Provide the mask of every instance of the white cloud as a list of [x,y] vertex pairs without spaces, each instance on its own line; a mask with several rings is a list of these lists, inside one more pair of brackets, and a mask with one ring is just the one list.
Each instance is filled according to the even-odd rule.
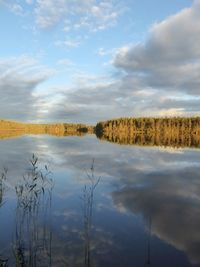
[[37,0],[35,7],[36,23],[40,28],[45,29],[53,26],[61,22],[65,22],[64,31],[68,31],[78,29],[83,27],[95,32],[101,30],[114,26],[117,22],[118,18],[122,12],[122,8],[119,5],[119,0],[112,1],[110,0],[105,1],[87,0],[79,0],[75,1],[71,0],[56,0],[58,1],[50,0]]
[[22,15],[23,14],[23,10],[22,6],[19,5],[19,4],[15,4],[10,7],[12,12],[18,15]]
[[113,56],[117,53],[115,52],[119,50],[117,48],[107,49],[106,49],[102,47],[100,47],[97,51],[97,53],[98,55],[103,57],[104,56],[110,55]]
[[70,60],[68,59],[61,59],[57,61],[57,65],[65,66],[66,67],[71,67],[76,65]]
[[22,5],[21,5],[16,1],[9,1],[1,0],[0,3],[1,4],[2,4],[10,10],[10,11],[16,15],[23,16],[24,14],[25,13],[23,8]]
[[105,56],[107,54],[104,48],[99,48],[97,54],[101,56]]
[[21,120],[31,119],[35,120],[35,115],[37,111],[34,108],[34,106],[38,100],[38,99],[33,96],[34,91],[41,83],[45,81],[53,74],[52,70],[40,65],[37,61],[30,57],[26,56],[21,56],[19,57],[14,57],[6,59],[0,59],[0,98],[1,114],[2,118],[16,119]]
[[[199,110],[200,100],[197,96],[200,92],[200,50],[199,46],[200,40],[200,1],[197,0],[194,5],[159,23],[153,25],[149,33],[149,37],[146,42],[132,46],[128,45],[119,49],[106,50],[103,46],[96,53],[102,56],[116,54],[113,63],[117,70],[111,78],[110,72],[107,77],[103,76],[98,77],[87,73],[78,71],[72,62],[61,58],[57,63],[58,71],[70,71],[75,75],[69,78],[74,82],[71,86],[50,86],[46,89],[51,91],[49,96],[39,93],[34,94],[34,107],[42,114],[40,118],[46,120],[65,120],[70,116],[72,121],[94,122],[105,119],[124,116],[138,116],[190,115],[197,114]],[[36,0],[32,4],[36,11],[37,22],[39,27],[44,28],[51,27],[62,21],[69,30],[81,27],[85,27],[91,31],[104,25],[109,28],[117,19],[115,12],[118,12],[118,1],[72,1],[61,0],[57,1],[47,0]],[[6,67],[0,64],[1,76],[1,88],[11,88],[12,93],[16,88],[31,100],[36,87],[47,77],[43,71],[38,70],[38,63],[27,60],[30,64],[27,68],[23,65],[26,59],[7,60],[13,63]],[[83,40],[78,37],[73,39],[67,38],[56,41],[54,45],[70,48],[79,47]],[[14,105],[14,96],[10,107],[10,114],[15,114],[11,108]],[[9,109],[4,104],[5,114],[9,114]],[[108,9],[111,15],[111,22],[108,18]],[[16,106],[21,102],[16,98]],[[7,81],[2,75],[7,76]],[[26,113],[25,108],[22,113]]]
[[30,5],[33,4],[34,0],[26,0],[26,3]]
[[121,48],[118,52],[115,58],[115,66],[121,69],[139,79],[144,80],[149,87],[166,90],[175,90],[192,94],[200,94],[200,80],[199,76],[200,70],[200,2],[199,0],[194,2],[193,7],[185,9],[175,15],[170,17],[163,21],[154,25],[150,30],[148,39],[145,43],[141,43],[130,47]]
[[68,39],[66,40],[57,40],[55,43],[56,46],[62,46],[70,48],[76,48],[80,46],[81,45],[81,41],[79,40]]

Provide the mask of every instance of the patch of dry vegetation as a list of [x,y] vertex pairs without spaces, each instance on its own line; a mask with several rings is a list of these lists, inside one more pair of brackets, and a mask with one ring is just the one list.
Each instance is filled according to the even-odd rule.
[[86,133],[92,133],[94,132],[94,128],[92,126],[88,126],[83,124],[70,124],[66,123],[48,124],[31,124],[21,123],[13,121],[0,120],[0,139],[9,138],[15,137],[27,134],[35,134],[33,135],[42,134],[46,134],[58,136],[78,135],[82,135]]
[[156,146],[187,147],[196,147],[200,148],[200,117],[187,118],[181,117],[174,117],[172,118],[123,118],[101,122],[98,123],[96,127],[96,133],[99,138],[112,142],[120,144],[141,145]]

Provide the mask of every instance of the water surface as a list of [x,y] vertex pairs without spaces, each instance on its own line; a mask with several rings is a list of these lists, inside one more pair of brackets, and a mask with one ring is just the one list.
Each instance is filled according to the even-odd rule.
[[[161,147],[151,147],[120,145],[100,140],[93,135],[89,135],[81,137],[56,137],[44,135],[29,135],[16,138],[0,140],[0,164],[1,172],[7,167],[6,181],[3,179],[3,190],[1,195],[0,220],[0,256],[3,266],[51,266],[90,266],[115,267],[130,266],[179,267],[200,266],[200,149]],[[38,157],[37,167],[46,173],[45,165],[51,170],[50,177],[53,181],[50,199],[47,191],[47,198],[39,202],[40,207],[37,213],[23,213],[22,206],[18,205],[15,186],[21,185],[31,168],[29,160],[33,153]],[[16,265],[16,260],[24,260],[24,265]],[[31,229],[27,230],[27,221],[29,217],[29,224]],[[33,236],[27,236],[30,232]]]

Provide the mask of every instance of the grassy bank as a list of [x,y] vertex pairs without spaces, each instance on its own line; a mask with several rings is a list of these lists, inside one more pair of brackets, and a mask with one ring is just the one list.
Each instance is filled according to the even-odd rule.
[[82,135],[86,133],[93,133],[94,131],[94,127],[83,124],[70,124],[66,123],[44,124],[33,124],[23,123],[12,121],[0,120],[0,138],[5,138],[19,136],[25,134],[46,134],[58,136],[77,135]]

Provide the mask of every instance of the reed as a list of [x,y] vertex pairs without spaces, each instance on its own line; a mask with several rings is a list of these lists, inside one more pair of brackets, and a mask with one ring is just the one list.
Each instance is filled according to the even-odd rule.
[[94,194],[95,190],[99,183],[101,178],[95,176],[94,167],[94,159],[91,166],[90,171],[91,172],[86,172],[87,177],[89,182],[89,184],[84,186],[83,190],[83,194],[81,198],[83,202],[83,213],[84,233],[84,267],[91,267],[93,266],[91,258],[91,238],[92,226],[93,212],[94,198]]
[[26,174],[24,175],[22,181],[15,188],[17,198],[16,219],[15,235],[13,247],[14,254],[16,263],[16,267],[36,267],[39,263],[43,262],[43,266],[51,266],[51,253],[52,232],[47,226],[48,214],[51,208],[52,194],[54,184],[51,174],[46,164],[43,171],[39,169],[38,159],[33,153],[33,155],[29,162],[30,163],[30,167]]

